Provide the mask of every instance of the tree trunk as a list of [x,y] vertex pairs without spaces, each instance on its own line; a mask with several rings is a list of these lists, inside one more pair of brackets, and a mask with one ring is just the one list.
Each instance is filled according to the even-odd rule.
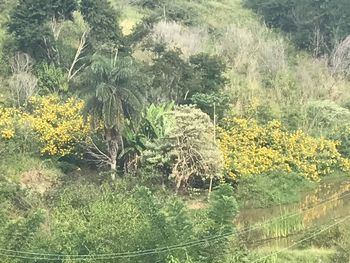
[[117,165],[117,154],[111,153],[110,154],[111,162],[110,166],[111,170],[111,176],[112,180],[115,180],[116,179]]
[[111,174],[112,180],[115,180],[116,176],[117,168],[117,159],[119,144],[118,135],[118,131],[115,129],[106,129],[105,132],[106,139],[109,157],[110,157],[110,164]]

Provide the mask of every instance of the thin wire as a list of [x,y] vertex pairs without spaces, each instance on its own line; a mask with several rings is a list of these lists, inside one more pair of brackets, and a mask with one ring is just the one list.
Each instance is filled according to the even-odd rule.
[[[136,257],[140,256],[160,253],[179,249],[189,247],[196,246],[209,241],[218,240],[231,236],[238,233],[242,234],[254,230],[259,229],[267,225],[271,222],[275,220],[282,219],[286,219],[302,213],[320,206],[326,203],[334,201],[340,200],[350,195],[350,193],[342,195],[341,197],[327,199],[321,202],[314,206],[286,216],[277,217],[256,226],[248,228],[244,230],[240,231],[229,232],[225,234],[208,237],[204,239],[192,241],[185,243],[164,247],[138,251],[117,253],[89,255],[74,255],[46,254],[42,253],[28,252],[5,249],[0,248],[0,252],[8,253],[6,254],[0,254],[4,256],[15,257],[29,259],[44,259],[49,261],[53,260],[62,259],[78,260],[97,259],[116,259],[114,258]],[[26,256],[21,256],[9,254],[10,253],[16,253],[24,255],[28,255]],[[30,255],[39,257],[27,257]]]
[[259,262],[266,259],[277,255],[294,247],[297,245],[309,240],[315,237],[332,228],[344,222],[349,219],[350,219],[350,214],[343,219],[329,226],[314,234],[308,237],[298,241],[291,245],[282,249],[267,256],[262,257],[252,262],[253,263]]

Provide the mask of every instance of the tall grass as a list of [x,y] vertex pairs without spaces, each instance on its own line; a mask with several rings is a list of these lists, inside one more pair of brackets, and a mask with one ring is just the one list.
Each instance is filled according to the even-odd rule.
[[[336,103],[341,106],[350,101],[350,95],[348,91],[349,83],[345,78],[334,73],[330,67],[328,58],[322,58],[316,59],[304,52],[297,51],[285,35],[267,28],[253,12],[244,8],[241,0],[191,1],[175,0],[176,4],[197,11],[200,23],[196,26],[185,28],[189,32],[194,32],[198,29],[210,32],[208,42],[207,37],[203,39],[201,34],[195,33],[187,34],[177,33],[184,29],[178,24],[165,24],[161,22],[157,27],[157,33],[166,37],[170,46],[175,46],[184,49],[185,53],[193,53],[193,45],[197,46],[195,52],[206,51],[220,55],[225,59],[228,65],[227,76],[230,80],[226,88],[227,93],[232,97],[232,108],[236,113],[246,115],[253,101],[258,101],[259,105],[269,108],[269,113],[271,118],[285,119],[287,123],[293,121],[291,116],[298,115],[296,126],[305,130],[313,132],[309,124],[315,119],[307,114],[307,102],[328,100]],[[164,31],[171,29],[167,37]]]
[[263,226],[262,231],[262,235],[264,239],[279,238],[288,237],[289,235],[294,234],[305,229],[304,220],[302,219],[304,219],[302,214],[292,215],[289,211],[285,210],[284,210],[281,217],[278,217],[270,221],[266,225],[266,221],[261,223]]

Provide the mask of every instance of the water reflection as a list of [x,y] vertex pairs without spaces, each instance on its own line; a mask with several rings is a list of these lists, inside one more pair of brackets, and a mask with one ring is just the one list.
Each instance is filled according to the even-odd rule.
[[[249,209],[241,211],[236,223],[239,229],[254,226],[258,228],[247,233],[246,236],[247,241],[253,246],[261,245],[261,242],[256,242],[256,240],[265,240],[266,245],[271,246],[286,246],[292,242],[295,237],[294,235],[299,233],[308,228],[328,223],[335,218],[339,218],[348,214],[350,210],[350,179],[342,182],[335,182],[323,183],[315,190],[306,195],[300,203],[296,204],[263,209]],[[273,219],[278,217],[278,220]],[[330,201],[325,202],[326,199]]]

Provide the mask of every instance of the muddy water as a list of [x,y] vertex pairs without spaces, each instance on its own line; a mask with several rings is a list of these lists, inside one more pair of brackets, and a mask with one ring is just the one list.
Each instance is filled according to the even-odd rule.
[[[294,235],[312,227],[329,223],[336,219],[342,218],[350,213],[350,178],[339,182],[327,182],[323,183],[315,190],[305,195],[301,202],[293,205],[278,206],[270,208],[246,209],[241,211],[236,223],[239,229],[243,229],[248,226],[254,226],[261,228],[247,233],[247,239],[254,240],[267,240],[262,242],[270,247],[279,247],[289,245],[295,237]],[[284,227],[271,226],[272,230],[268,230],[268,235],[266,229],[262,230],[267,222],[271,222],[271,219],[291,215],[295,215],[293,221],[287,219]],[[252,242],[252,245],[261,245],[261,243],[256,243]],[[276,228],[284,228],[281,230]]]

